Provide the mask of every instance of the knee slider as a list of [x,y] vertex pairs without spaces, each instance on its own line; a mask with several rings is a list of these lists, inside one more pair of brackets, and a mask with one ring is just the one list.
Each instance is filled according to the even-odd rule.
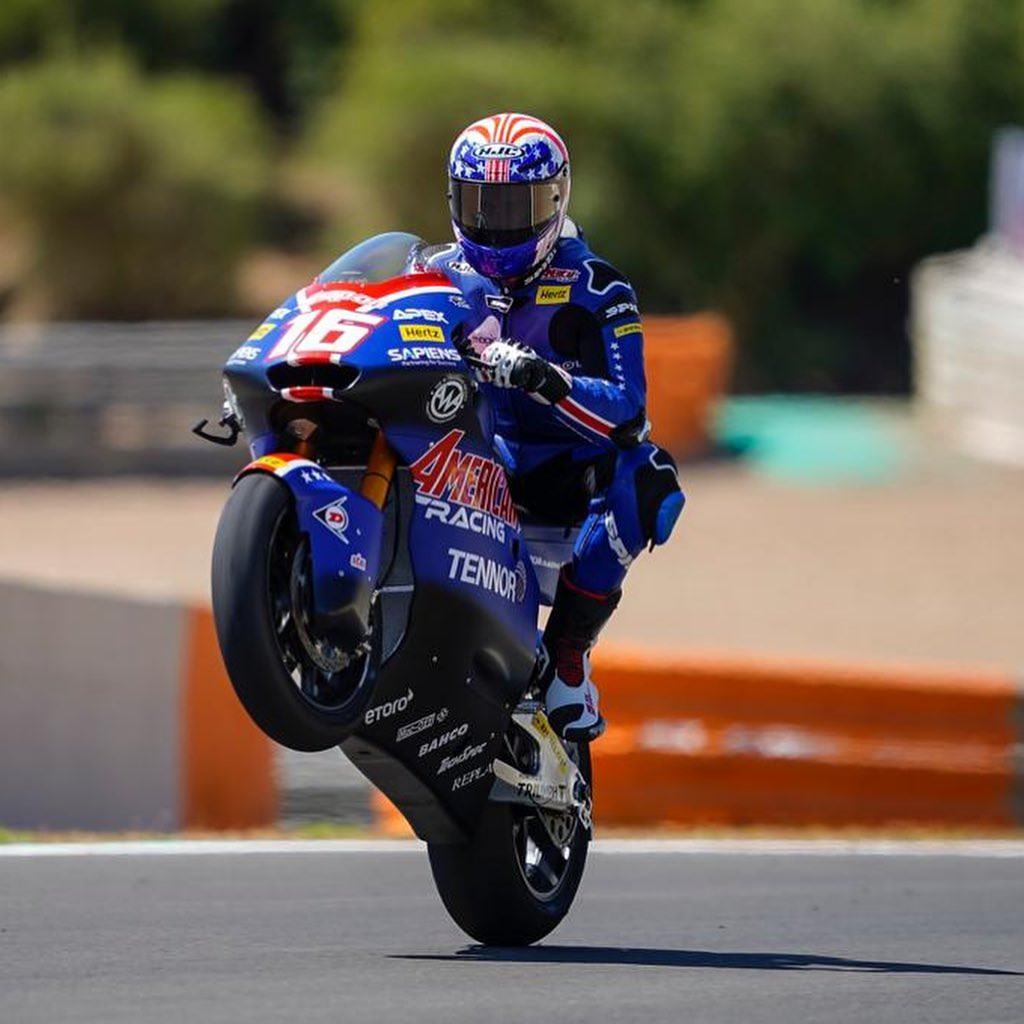
[[635,481],[638,509],[645,542],[654,545],[664,544],[669,538],[685,503],[685,498],[678,481],[676,465],[671,455],[662,448],[653,446],[649,456],[635,471]]

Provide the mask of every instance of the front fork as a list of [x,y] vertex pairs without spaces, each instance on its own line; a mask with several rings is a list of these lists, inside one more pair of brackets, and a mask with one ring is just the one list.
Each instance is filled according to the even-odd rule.
[[382,430],[378,430],[371,448],[360,489],[361,495],[382,510],[386,502],[397,463],[397,455],[388,443]]

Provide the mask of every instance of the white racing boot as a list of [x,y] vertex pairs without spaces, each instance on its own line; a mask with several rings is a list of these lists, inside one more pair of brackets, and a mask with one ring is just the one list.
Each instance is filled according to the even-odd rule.
[[607,595],[593,594],[576,586],[567,567],[561,574],[553,606],[542,640],[541,663],[538,670],[547,716],[554,730],[564,739],[572,741],[589,741],[598,738],[605,730],[605,721],[599,713],[597,688],[591,680],[589,652],[603,627],[617,606],[622,592],[617,590]]

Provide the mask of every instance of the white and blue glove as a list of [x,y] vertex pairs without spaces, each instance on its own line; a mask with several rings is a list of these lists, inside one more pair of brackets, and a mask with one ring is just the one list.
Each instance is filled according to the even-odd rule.
[[485,347],[478,358],[475,367],[481,380],[503,389],[518,388],[545,404],[554,404],[569,393],[571,386],[571,377],[527,347],[517,342],[509,340],[494,340]]

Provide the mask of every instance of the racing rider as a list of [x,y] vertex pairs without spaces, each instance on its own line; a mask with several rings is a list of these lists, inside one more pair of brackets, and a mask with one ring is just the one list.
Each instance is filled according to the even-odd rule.
[[578,228],[566,215],[570,189],[570,163],[565,143],[548,124],[529,116],[505,112],[484,118],[467,127],[455,140],[449,159],[449,200],[456,245],[448,246],[430,261],[457,284],[472,309],[462,344],[474,363],[491,408],[499,451],[509,469],[515,503],[541,518],[568,525],[583,522],[570,564],[563,567],[542,642],[538,672],[551,725],[567,740],[594,739],[605,729],[589,668],[589,651],[618,604],[626,571],[642,548],[666,542],[684,503],[672,457],[647,440],[642,330],[635,293],[623,275],[591,251]]

